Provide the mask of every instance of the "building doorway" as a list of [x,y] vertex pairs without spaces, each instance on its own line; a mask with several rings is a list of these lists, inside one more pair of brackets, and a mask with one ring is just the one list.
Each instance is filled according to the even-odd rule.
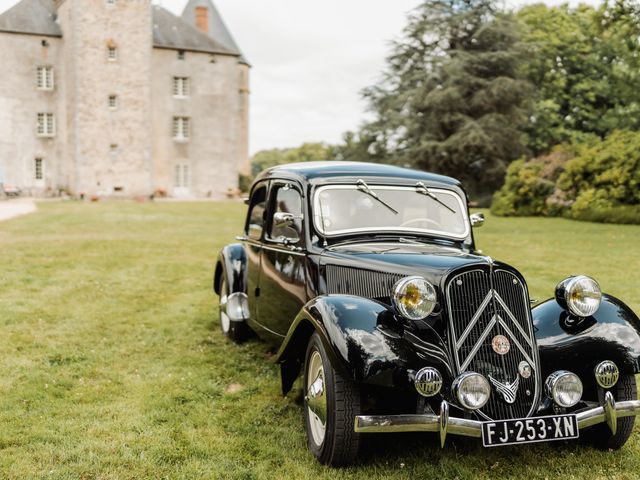
[[184,197],[189,196],[190,192],[190,170],[188,164],[176,164],[174,168],[174,182],[173,195],[177,197]]

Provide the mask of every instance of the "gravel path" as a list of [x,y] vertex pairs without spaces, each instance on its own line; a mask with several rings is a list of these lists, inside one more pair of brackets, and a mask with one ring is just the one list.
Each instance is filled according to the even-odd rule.
[[12,219],[13,218],[22,215],[35,212],[37,207],[34,201],[30,199],[11,199],[13,200],[0,201],[0,221]]

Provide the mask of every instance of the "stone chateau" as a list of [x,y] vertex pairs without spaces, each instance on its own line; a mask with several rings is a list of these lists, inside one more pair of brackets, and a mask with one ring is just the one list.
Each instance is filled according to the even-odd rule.
[[175,197],[220,197],[238,185],[238,173],[249,173],[248,142],[249,66],[211,0],[189,0],[180,18],[147,0],[23,0],[0,16],[0,159],[0,183],[20,188],[25,195],[52,196],[65,192],[75,195],[128,197],[162,192]]

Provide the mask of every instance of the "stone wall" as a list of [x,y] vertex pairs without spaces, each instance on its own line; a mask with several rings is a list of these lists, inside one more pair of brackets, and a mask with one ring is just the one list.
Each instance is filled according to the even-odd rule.
[[[120,1],[112,5],[103,0],[66,0],[59,8],[59,19],[64,38],[64,60],[69,89],[74,89],[67,102],[70,134],[69,144],[74,146],[71,154],[75,168],[74,192],[90,195],[149,195],[153,190],[149,126],[151,122],[151,67],[152,31],[149,0],[134,0]],[[110,95],[117,95],[117,109],[111,109],[107,103]],[[108,59],[109,46],[116,48],[117,59]]]
[[[164,189],[169,195],[222,198],[228,190],[237,188],[238,157],[244,138],[240,131],[243,126],[243,114],[240,98],[240,68],[237,57],[185,51],[185,60],[179,60],[175,50],[155,48],[153,52],[152,98],[154,182],[157,189]],[[172,123],[174,115],[190,117],[190,139],[183,142],[174,140],[172,134]],[[177,164],[188,164],[190,185],[188,191],[175,191],[175,168]],[[188,77],[190,81],[190,96],[184,99],[173,97],[172,87],[173,77]]]
[[[65,157],[64,142],[58,141],[66,136],[65,110],[63,106],[64,92],[64,80],[58,67],[62,50],[62,42],[61,38],[0,32],[0,64],[3,68],[0,92],[0,167],[5,184],[21,187],[26,194],[44,195],[48,189],[54,190],[59,186],[65,186],[67,180],[64,166],[60,161]],[[37,137],[36,133],[37,113],[55,113],[56,125],[56,135],[52,138]],[[37,69],[39,65],[50,65],[54,67],[54,90],[46,91],[37,89]],[[44,163],[44,182],[35,182],[35,158],[42,158]]]

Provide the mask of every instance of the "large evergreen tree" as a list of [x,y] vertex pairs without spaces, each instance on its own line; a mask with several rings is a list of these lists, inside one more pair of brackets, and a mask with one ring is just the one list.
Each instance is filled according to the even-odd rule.
[[[381,82],[364,91],[375,119],[363,127],[359,138],[372,158],[451,175],[464,181],[474,194],[490,193],[501,185],[507,164],[523,153],[521,126],[526,117],[523,107],[528,95],[528,83],[518,77],[520,52],[516,25],[510,16],[498,11],[493,0],[427,0],[411,14],[401,39],[395,43]],[[361,146],[350,150],[357,152],[364,151]]]

